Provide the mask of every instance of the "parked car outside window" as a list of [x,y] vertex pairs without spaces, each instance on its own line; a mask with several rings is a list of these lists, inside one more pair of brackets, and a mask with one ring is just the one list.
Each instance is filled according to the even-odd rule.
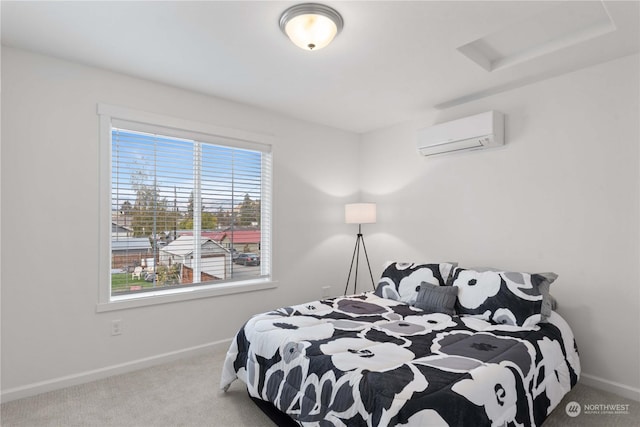
[[256,266],[260,265],[260,258],[257,254],[253,253],[242,253],[233,261],[238,264],[247,266],[252,265]]

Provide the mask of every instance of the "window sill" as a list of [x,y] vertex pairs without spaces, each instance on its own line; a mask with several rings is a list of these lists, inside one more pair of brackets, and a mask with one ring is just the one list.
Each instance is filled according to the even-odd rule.
[[96,305],[96,312],[105,312],[171,303],[212,297],[277,288],[278,284],[274,281],[269,279],[263,280],[255,280],[244,282],[239,282],[198,287],[193,287],[168,291],[167,290],[150,293],[137,294],[117,297],[113,297],[109,302],[101,302]]

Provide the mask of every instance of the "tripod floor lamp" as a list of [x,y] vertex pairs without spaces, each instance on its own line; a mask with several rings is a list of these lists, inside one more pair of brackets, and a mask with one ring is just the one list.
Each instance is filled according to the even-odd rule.
[[[355,295],[357,284],[359,259],[360,255],[360,246],[363,249],[372,283],[375,290],[375,285],[365,244],[361,228],[362,224],[376,223],[376,203],[356,203],[345,205],[345,223],[350,224],[358,224],[358,232],[352,257],[350,269],[345,288],[344,294],[346,295],[352,272],[354,272],[353,293]],[[355,262],[355,271],[354,268],[354,260]]]

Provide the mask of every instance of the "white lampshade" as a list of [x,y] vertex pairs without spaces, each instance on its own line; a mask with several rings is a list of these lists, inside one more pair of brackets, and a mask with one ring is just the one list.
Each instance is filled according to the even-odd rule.
[[317,50],[327,46],[342,29],[343,25],[343,20],[339,13],[333,9],[325,5],[309,3],[289,7],[282,15],[280,19],[280,27],[295,45],[306,50]]
[[350,224],[361,224],[376,223],[376,203],[354,203],[352,204],[345,204],[345,223]]

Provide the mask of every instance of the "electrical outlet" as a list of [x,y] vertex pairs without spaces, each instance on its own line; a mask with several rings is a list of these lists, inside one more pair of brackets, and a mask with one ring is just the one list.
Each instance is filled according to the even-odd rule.
[[111,327],[111,334],[112,336],[121,335],[122,333],[122,322],[119,318],[118,320],[112,320]]
[[322,288],[322,297],[325,298],[329,297],[330,295],[330,291],[331,287],[329,286],[325,286],[323,287]]

